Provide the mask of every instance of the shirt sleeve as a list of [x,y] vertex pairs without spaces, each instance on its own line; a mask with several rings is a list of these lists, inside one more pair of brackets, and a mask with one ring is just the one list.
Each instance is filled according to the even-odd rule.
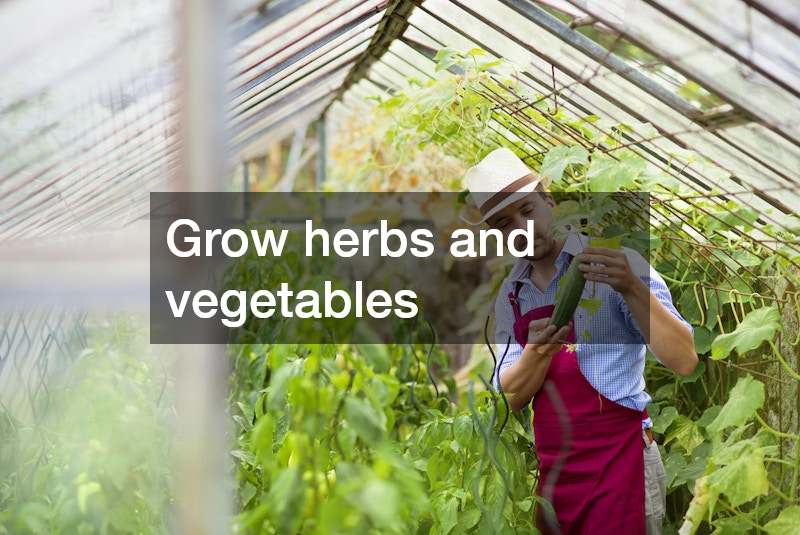
[[510,366],[520,358],[522,351],[521,346],[516,342],[513,331],[514,315],[509,301],[507,297],[509,285],[505,281],[501,287],[495,303],[495,317],[496,321],[495,334],[496,364],[493,383],[495,388],[499,391],[500,387],[499,379],[501,374]]
[[[693,328],[691,324],[683,318],[674,305],[671,294],[664,280],[652,266],[636,251],[628,250],[628,257],[632,267],[639,276],[648,286],[651,292],[657,299],[668,311],[682,322],[689,330],[693,334]],[[644,339],[632,313],[622,297],[619,296],[626,323],[631,330],[641,336],[642,343],[645,343]]]

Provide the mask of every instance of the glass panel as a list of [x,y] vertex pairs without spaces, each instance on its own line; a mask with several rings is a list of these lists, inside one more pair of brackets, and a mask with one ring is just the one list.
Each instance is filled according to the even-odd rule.
[[270,111],[246,128],[236,134],[232,140],[233,144],[237,144],[254,135],[268,126],[276,123],[287,116],[297,112],[297,110],[334,91],[344,80],[347,73],[345,71],[333,76],[309,90],[304,92],[295,98],[291,98],[284,102],[278,107]]
[[[690,29],[698,33],[704,33],[711,39],[717,42],[717,47],[728,49],[788,86],[796,88],[800,88],[800,37],[739,0],[708,0],[702,3],[688,0],[656,0],[656,4],[664,11],[669,13]],[[741,72],[747,78],[746,67]]]
[[[374,34],[378,20],[376,16],[344,33],[315,50],[313,47],[318,46],[313,42],[306,42],[308,48],[295,51],[293,56],[288,56],[282,61],[289,62],[294,59],[296,63],[283,65],[280,61],[269,60],[255,65],[251,68],[239,73],[233,80],[231,87],[237,89],[256,79],[260,82],[245,93],[244,98],[248,98],[264,88],[268,78],[279,77],[284,77],[290,74],[295,70],[324,55],[330,56],[331,51],[336,49],[343,50],[349,48],[359,42],[368,41]],[[334,30],[332,26],[325,30],[326,34]],[[242,97],[241,95],[237,99],[237,103]],[[262,47],[266,50],[269,46]],[[270,70],[276,71],[270,74]]]
[[389,51],[400,57],[415,69],[410,76],[419,78],[424,82],[431,78],[436,79],[445,79],[449,74],[444,70],[435,71],[435,62],[420,53],[401,41],[394,41],[390,47]]
[[798,21],[800,21],[800,3],[784,0],[750,0],[750,4],[754,7],[771,13],[785,21],[793,22],[796,26]]
[[607,11],[601,3],[593,2],[585,6],[583,0],[574,0],[575,3],[624,34],[644,44],[664,58],[677,69],[687,73],[690,78],[732,104],[741,106],[753,116],[778,128],[800,146],[800,107],[796,98],[763,77],[660,11],[644,2],[625,2],[624,24],[615,24],[610,20],[619,15]]
[[[132,75],[146,72],[169,60],[172,49],[172,37],[169,23],[171,14],[168,4],[152,0],[148,2],[119,2],[110,7],[105,3],[92,11],[81,13],[80,22],[55,32],[26,49],[3,47],[10,56],[0,69],[0,110],[13,103],[36,98],[47,90],[49,96],[55,87],[73,96],[90,94],[99,87],[113,87],[120,83],[129,83]],[[38,13],[33,19],[33,34],[38,34],[36,19],[47,18]],[[43,12],[47,13],[53,2],[40,3]],[[31,24],[30,19],[20,25],[27,31]]]
[[276,122],[260,131],[257,136],[247,141],[235,148],[236,152],[235,160],[244,161],[256,157],[263,156],[268,146],[285,138],[290,135],[296,130],[317,120],[325,107],[330,100],[326,100],[314,105],[303,111],[289,116],[282,122]]
[[[800,178],[798,178],[798,170],[800,170],[800,155],[794,146],[775,133],[761,125],[752,124],[733,128],[726,129],[719,133],[721,137],[731,140],[755,155],[763,162],[768,162],[769,166],[789,179],[788,185],[800,189]],[[800,203],[797,207],[800,211]]]
[[[21,171],[7,176],[1,182],[3,195],[9,195],[24,183],[36,188],[49,184],[50,180],[60,175],[68,176],[71,169],[81,169],[87,176],[96,165],[117,161],[119,150],[125,155],[138,143],[153,143],[155,139],[164,142],[164,121],[170,119],[172,106],[165,102],[162,95],[155,95],[129,106],[123,114],[115,115],[100,106],[88,107],[59,125],[53,136],[49,133],[39,138],[39,142],[22,146],[15,156],[3,161],[13,163],[13,169],[10,165],[3,170],[10,174],[15,168]],[[71,181],[60,183],[61,187],[71,186]]]
[[347,52],[350,47],[350,43],[330,51],[287,76],[285,71],[280,75],[265,81],[265,85],[260,85],[239,98],[233,112],[237,115],[242,114],[246,116],[253,112],[263,104],[281,97],[285,89],[294,90],[317,79],[333,69],[343,68],[348,70],[357,57],[367,49],[368,41]]
[[421,28],[414,26],[414,24],[423,23],[427,20],[426,15],[423,15],[421,10],[417,9],[409,19],[410,25],[403,36],[408,41],[419,44],[435,52],[444,46],[440,39]]
[[[408,86],[407,75],[401,70],[394,67],[398,62],[395,57],[392,65],[387,60],[387,56],[384,56],[384,60],[375,63],[370,70],[369,76],[372,77],[377,74],[384,80],[389,81],[394,88],[405,88]],[[400,67],[410,72],[408,65],[397,66]],[[412,76],[418,76],[419,72],[415,71]]]
[[[370,15],[368,25],[377,23],[380,19],[381,14],[374,11],[376,1],[363,2],[356,0],[344,0],[337,2],[313,16],[301,19],[296,25],[290,25],[283,19],[237,44],[234,65],[234,71],[243,72],[260,66],[261,71],[275,66],[307,48],[319,46],[320,42],[335,31],[356,23],[360,17]],[[328,42],[324,47],[333,46]],[[315,2],[306,5],[315,6]],[[363,28],[363,23],[356,26]],[[279,26],[278,32],[274,26]]]

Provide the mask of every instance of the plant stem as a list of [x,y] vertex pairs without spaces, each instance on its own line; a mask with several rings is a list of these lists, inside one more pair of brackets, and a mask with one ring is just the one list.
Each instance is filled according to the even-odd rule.
[[742,519],[753,527],[761,531],[767,531],[761,526],[760,526],[755,522],[723,500],[718,498],[718,503],[720,503],[723,507],[736,516]]
[[789,496],[785,494],[777,487],[771,482],[768,479],[768,484],[769,486],[776,495],[786,502],[791,504],[795,501]]
[[765,457],[764,462],[775,463],[791,467],[794,467],[794,464],[787,461],[783,459],[773,458],[766,458]]
[[795,444],[795,448],[794,467],[792,477],[792,481],[790,489],[790,495],[794,503],[798,500],[798,480],[800,477],[800,440],[797,440]]
[[758,413],[755,413],[755,417],[762,426],[764,428],[769,432],[777,437],[791,439],[796,440],[800,440],[800,436],[792,434],[786,433],[776,430],[769,425]]
[[768,342],[773,351],[776,357],[780,362],[790,376],[796,380],[800,381],[800,375],[794,370],[790,367],[772,340],[768,340]]

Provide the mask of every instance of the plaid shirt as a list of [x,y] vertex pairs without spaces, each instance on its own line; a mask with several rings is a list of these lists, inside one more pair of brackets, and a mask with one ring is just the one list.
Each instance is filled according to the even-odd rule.
[[[603,301],[600,307],[593,315],[579,305],[573,317],[577,345],[577,356],[580,369],[592,386],[605,397],[634,410],[644,410],[651,400],[645,389],[643,374],[646,351],[645,341],[628,306],[620,294],[607,284],[587,281],[582,298]],[[555,262],[557,274],[543,293],[529,280],[531,265],[524,259],[519,259],[501,286],[495,305],[496,328],[495,339],[499,364],[495,374],[495,386],[499,386],[499,376],[521,356],[522,348],[515,340],[513,332],[514,314],[508,298],[509,293],[515,293],[517,282],[521,282],[518,300],[522,314],[532,309],[554,303],[558,282],[567,270],[570,257],[579,254],[589,241],[586,236],[575,234],[568,236],[561,252]],[[673,305],[670,293],[663,279],[637,251],[624,248],[632,268],[649,287],[651,291],[665,307],[691,329],[691,325],[683,319]],[[649,417],[643,423],[643,427],[652,427]]]

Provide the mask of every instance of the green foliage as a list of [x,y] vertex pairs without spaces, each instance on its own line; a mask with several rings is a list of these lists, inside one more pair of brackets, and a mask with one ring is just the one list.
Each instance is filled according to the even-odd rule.
[[[420,331],[401,323],[392,323],[392,338],[409,343],[381,344],[312,343],[275,345],[244,343],[229,346],[232,360],[231,403],[236,430],[236,444],[232,455],[236,462],[237,512],[233,527],[240,533],[469,533],[534,533],[536,459],[531,446],[529,423],[510,417],[506,403],[492,390],[468,388],[465,407],[453,402],[461,397],[449,369],[449,356],[439,348],[417,343]],[[307,284],[320,273],[331,274],[312,263],[292,261],[285,256],[268,260],[243,257],[231,266],[225,276],[240,287],[264,286],[274,273]],[[246,325],[241,341],[264,328],[273,335],[288,326],[280,321],[267,325]],[[336,335],[336,340],[347,340],[358,325],[346,325]],[[314,333],[299,333],[298,340],[314,339]]]
[[768,307],[755,310],[747,315],[741,323],[737,326],[733,332],[717,336],[712,343],[711,357],[716,360],[727,357],[734,348],[740,355],[758,347],[764,342],[773,339],[780,326],[780,316],[777,307]]
[[764,529],[769,535],[789,535],[796,533],[798,525],[800,527],[800,506],[792,506],[781,511],[777,518],[765,524]]
[[764,405],[764,385],[750,376],[746,376],[738,381],[731,391],[728,402],[724,405],[715,419],[706,427],[707,431],[713,435],[717,434],[729,427],[738,427],[742,426],[753,418],[757,410]]
[[[238,432],[236,451],[239,513],[235,529],[245,533],[463,533],[479,525],[481,532],[495,533],[532,532],[535,480],[535,460],[525,428],[516,422],[503,425],[507,412],[501,401],[489,391],[478,392],[469,409],[460,409],[426,383],[426,369],[419,359],[420,346],[394,345],[383,346],[394,366],[380,373],[354,345],[240,346],[235,357],[234,394]],[[247,386],[261,382],[265,386],[257,391],[248,390]],[[442,360],[447,356],[437,351],[431,356]]]
[[90,346],[79,355],[69,379],[58,385],[50,385],[47,399],[37,399],[43,409],[32,425],[14,421],[7,413],[2,415],[0,457],[11,461],[0,468],[0,533],[166,533],[172,502],[170,465],[174,416],[171,401],[171,380],[133,320],[124,318],[107,325],[96,326],[90,335]]

